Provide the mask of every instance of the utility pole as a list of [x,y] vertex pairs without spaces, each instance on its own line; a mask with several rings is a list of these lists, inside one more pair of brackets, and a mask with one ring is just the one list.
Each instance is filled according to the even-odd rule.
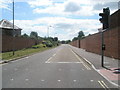
[[15,34],[14,25],[14,0],[13,1],[13,55],[15,55],[15,54],[14,41]]

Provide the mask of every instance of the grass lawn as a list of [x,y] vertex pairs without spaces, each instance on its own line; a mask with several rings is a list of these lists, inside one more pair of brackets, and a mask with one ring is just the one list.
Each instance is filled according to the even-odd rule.
[[[4,60],[9,60],[15,58],[16,58],[27,55],[34,53],[41,52],[55,47],[56,46],[52,47],[43,47],[43,44],[38,45],[32,47],[34,48],[32,48],[24,49],[16,51],[15,50],[15,54],[14,56],[12,51],[10,52],[1,53],[0,56],[1,59]],[[38,48],[35,48],[36,47]]]

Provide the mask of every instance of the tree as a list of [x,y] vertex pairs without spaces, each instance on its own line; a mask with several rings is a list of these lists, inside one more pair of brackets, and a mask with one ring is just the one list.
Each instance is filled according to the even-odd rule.
[[85,35],[84,35],[83,31],[79,31],[78,34],[78,39],[82,39]]
[[58,41],[58,37],[54,37],[54,41]]
[[30,33],[30,37],[36,39],[38,39],[38,33],[33,31]]
[[78,37],[75,37],[71,40],[73,41],[78,40]]
[[26,38],[30,37],[25,33],[21,36]]
[[66,40],[66,44],[70,43],[72,41],[70,40]]

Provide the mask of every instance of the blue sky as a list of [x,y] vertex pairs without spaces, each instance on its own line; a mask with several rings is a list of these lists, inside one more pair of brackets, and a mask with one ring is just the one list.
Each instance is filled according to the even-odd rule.
[[[35,31],[38,32],[39,36],[43,37],[48,35],[47,34],[48,29],[49,27],[49,36],[53,36],[52,37],[56,36],[61,40],[66,40],[71,39],[76,36],[77,36],[78,32],[82,30],[85,34],[86,35],[96,33],[98,32],[98,28],[101,28],[101,23],[99,22],[99,18],[101,18],[97,15],[102,12],[102,8],[106,7],[110,7],[111,13],[111,14],[117,10],[118,8],[118,2],[119,0],[77,0],[24,0],[23,2],[17,1],[15,0],[15,24],[19,27],[23,29],[22,32],[22,34],[26,33],[29,35],[31,31]],[[1,14],[2,12],[2,18],[0,19],[6,19],[10,21],[12,21],[12,3],[7,1],[3,1],[1,2],[0,3],[0,9],[2,9]]]

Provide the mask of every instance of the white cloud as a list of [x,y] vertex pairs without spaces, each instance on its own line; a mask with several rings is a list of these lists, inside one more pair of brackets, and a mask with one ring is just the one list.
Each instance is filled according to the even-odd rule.
[[7,1],[1,0],[0,3],[0,8],[4,8],[8,10],[12,11],[9,7],[9,5],[7,4],[11,3],[11,1]]
[[65,6],[65,10],[63,11],[68,12],[75,12],[79,11],[81,7],[76,3],[74,2],[70,2]]
[[51,6],[52,5],[52,1],[50,0],[32,0],[34,1],[29,1],[28,4],[30,4],[31,7],[42,6]]
[[76,36],[79,31],[82,30],[84,32],[85,32],[86,35],[96,33],[94,32],[98,32],[98,30],[97,29],[101,27],[101,25],[98,20],[92,19],[73,19],[61,17],[44,17],[46,18],[41,18],[33,20],[15,20],[15,25],[16,25],[24,30],[22,30],[22,33],[25,33],[30,34],[31,31],[35,31],[38,32],[39,35],[43,37],[46,36],[47,36],[48,25],[49,27],[50,25],[53,27],[49,28],[50,36],[54,37],[55,33],[57,33],[57,37],[58,36],[60,40],[64,40],[71,39]]
[[[84,16],[91,16],[97,14],[102,11],[102,7],[103,8],[106,6],[110,7],[112,13],[116,10],[118,5],[117,4],[118,0],[98,0],[100,1],[96,0],[67,0],[62,3],[54,3],[53,5],[53,0],[47,0],[49,2],[45,4],[47,4],[48,6],[49,4],[49,6],[43,9],[42,9],[38,7],[33,10],[34,13],[46,13],[56,15],[63,15],[61,16],[65,15],[63,16],[69,15],[67,16],[71,15]],[[32,1],[33,3],[29,4],[31,3],[28,4],[33,5],[40,6],[44,5],[44,3],[40,0],[38,4],[38,0]],[[40,3],[42,4],[39,4]]]
[[[53,27],[50,28],[50,36],[54,36],[55,32],[56,33],[60,40],[64,40],[71,39],[74,37],[76,37],[79,31],[82,30],[86,35],[91,34],[98,32],[98,30],[97,29],[101,27],[99,20],[95,19],[80,19],[64,18],[67,16],[90,16],[101,13],[104,6],[111,6],[111,8],[113,8],[111,12],[112,12],[117,9],[111,5],[113,5],[112,1],[117,2],[118,0],[82,0],[62,0],[62,4],[60,1],[61,0],[28,0],[25,1],[34,9],[33,12],[37,14],[41,13],[45,13],[54,15],[58,15],[59,16],[51,17],[44,17],[32,20],[15,20],[15,24],[24,30],[22,30],[22,33],[25,33],[30,34],[31,31],[36,31],[41,36],[47,36],[47,31],[48,26],[52,25]],[[44,7],[46,8],[41,8],[41,6]],[[6,6],[4,7],[9,7],[7,6]],[[63,17],[58,17],[61,16]],[[61,3],[58,3],[59,2]]]

